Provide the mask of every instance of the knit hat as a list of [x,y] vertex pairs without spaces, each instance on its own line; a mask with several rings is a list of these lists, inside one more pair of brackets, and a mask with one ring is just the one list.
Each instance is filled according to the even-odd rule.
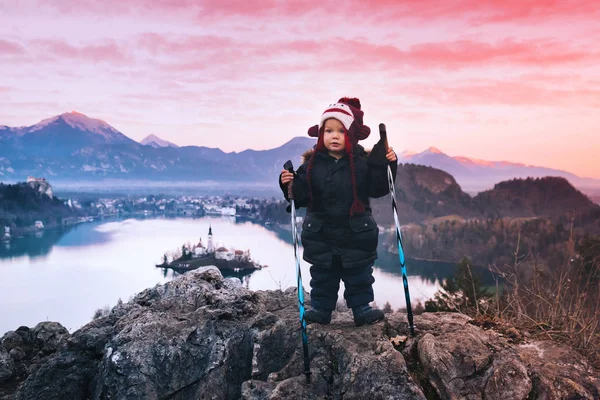
[[345,151],[348,155],[351,171],[351,177],[353,193],[353,203],[350,210],[350,216],[354,216],[357,213],[364,212],[365,208],[357,194],[355,169],[354,165],[353,148],[359,141],[367,138],[370,133],[370,128],[362,123],[364,114],[361,110],[360,100],[356,98],[343,97],[336,102],[328,106],[321,116],[319,124],[308,129],[308,135],[312,137],[318,137],[317,145],[314,153],[309,161],[307,169],[307,180],[309,192],[309,208],[312,208],[312,197],[311,174],[316,152],[326,152],[323,135],[324,129],[324,122],[331,118],[338,120],[345,127]]
[[330,104],[321,117],[318,125],[312,126],[308,131],[308,135],[312,137],[320,137],[324,122],[328,119],[333,118],[341,122],[346,130],[352,145],[356,145],[359,141],[367,138],[370,133],[370,128],[362,123],[364,114],[361,110],[360,100],[357,98],[342,97],[337,103]]

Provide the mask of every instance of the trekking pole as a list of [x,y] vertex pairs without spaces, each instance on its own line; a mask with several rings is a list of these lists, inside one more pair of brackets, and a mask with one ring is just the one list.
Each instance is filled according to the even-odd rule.
[[[300,262],[298,251],[298,240],[295,205],[293,193],[293,184],[288,183],[288,197],[291,203],[291,213],[292,231],[294,252],[297,275],[298,301],[300,315],[301,335],[303,347],[304,365],[304,375],[305,373],[307,383],[310,383],[310,378],[311,374],[308,348],[307,327],[305,316],[304,294],[303,289]],[[292,161],[288,160],[284,165],[284,169],[292,173],[294,173]]]
[[[407,309],[408,319],[411,334],[414,338],[415,335],[412,310],[411,306],[407,275],[404,252],[399,220],[398,217],[397,206],[393,175],[390,167],[388,163],[387,169],[388,181],[392,204],[393,214],[395,223],[399,257],[401,267],[404,290]],[[380,136],[385,143],[386,153],[388,148],[387,135],[385,124],[381,123],[379,126]]]

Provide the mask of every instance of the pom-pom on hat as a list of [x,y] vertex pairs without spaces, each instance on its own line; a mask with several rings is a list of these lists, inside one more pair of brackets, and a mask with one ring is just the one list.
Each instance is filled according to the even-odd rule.
[[[361,108],[360,100],[356,98],[343,97],[336,102],[328,106],[321,116],[319,124],[311,127],[308,131],[309,136],[318,138],[316,151],[326,152],[323,136],[324,121],[333,118],[341,122],[345,129],[345,150],[349,157],[349,161],[351,170],[351,178],[353,193],[353,203],[350,210],[350,216],[354,216],[357,213],[364,212],[365,208],[357,194],[353,152],[353,148],[359,141],[367,138],[370,133],[370,128],[362,123],[364,114]],[[307,172],[307,180],[309,193],[309,207],[312,208],[312,188],[311,175],[315,156],[314,152],[308,163]]]

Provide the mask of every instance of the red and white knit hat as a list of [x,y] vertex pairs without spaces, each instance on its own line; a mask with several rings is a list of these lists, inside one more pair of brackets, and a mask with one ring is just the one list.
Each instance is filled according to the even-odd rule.
[[[311,127],[308,131],[309,136],[319,138],[314,152],[326,152],[323,135],[324,122],[329,119],[333,118],[341,122],[346,130],[345,135],[345,150],[349,157],[353,195],[353,202],[350,211],[350,217],[358,213],[364,212],[365,208],[357,194],[355,169],[354,165],[353,148],[359,141],[367,138],[370,133],[370,128],[363,124],[363,114],[359,98],[353,98],[343,97],[335,103],[329,105],[320,118],[319,124]],[[312,209],[312,169],[315,157],[314,153],[308,163],[307,175],[309,194],[309,208]]]
[[370,133],[370,128],[362,123],[364,114],[361,110],[360,100],[357,98],[342,97],[337,103],[330,104],[321,116],[319,124],[309,128],[308,133],[310,137],[319,137],[324,123],[328,119],[333,118],[339,121],[344,125],[351,143],[353,145],[357,144],[359,140],[366,139]]

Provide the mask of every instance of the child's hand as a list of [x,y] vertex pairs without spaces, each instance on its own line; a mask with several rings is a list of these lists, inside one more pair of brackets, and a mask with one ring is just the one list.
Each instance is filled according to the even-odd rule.
[[294,179],[294,175],[290,172],[284,169],[284,170],[281,171],[281,183],[284,185],[286,185]]
[[397,157],[392,147],[389,147],[387,153],[386,152],[386,157],[389,162],[393,162],[397,161]]

